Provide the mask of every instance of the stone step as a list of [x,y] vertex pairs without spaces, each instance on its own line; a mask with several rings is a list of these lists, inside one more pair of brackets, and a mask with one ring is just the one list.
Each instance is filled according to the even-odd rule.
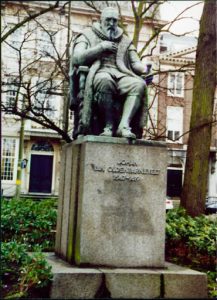
[[207,276],[203,273],[166,262],[164,268],[106,268],[96,267],[82,268],[73,266],[59,258],[53,253],[47,253],[47,262],[52,266],[53,279],[50,294],[50,298],[55,299],[95,299],[99,298],[146,299],[162,298],[163,299],[192,299],[207,298]]

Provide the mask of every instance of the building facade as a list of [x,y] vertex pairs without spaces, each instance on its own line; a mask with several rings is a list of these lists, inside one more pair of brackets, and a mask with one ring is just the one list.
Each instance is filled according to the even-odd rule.
[[[9,36],[2,45],[2,108],[2,162],[1,167],[2,195],[12,197],[16,194],[17,187],[20,187],[21,195],[41,197],[46,196],[58,196],[61,159],[61,150],[65,142],[62,131],[66,123],[68,123],[68,133],[70,137],[73,126],[73,112],[66,112],[65,105],[67,96],[68,66],[66,62],[70,52],[70,44],[74,36],[85,28],[92,25],[99,17],[99,13],[92,8],[86,5],[84,1],[72,1],[70,9],[66,1],[60,1],[59,7],[44,14],[26,23]],[[168,164],[167,195],[174,199],[179,199],[182,187],[185,165],[189,126],[191,111],[196,43],[188,38],[184,39],[184,49],[178,41],[174,41],[168,35],[152,41],[144,52],[144,62],[152,62],[154,69],[161,72],[154,77],[154,83],[149,89],[149,116],[147,124],[144,130],[144,138],[161,140],[166,141],[168,148]],[[17,1],[2,1],[2,28],[4,33],[29,16],[49,7],[54,1],[26,1],[21,3]],[[207,198],[217,198],[217,165],[216,160],[217,132],[216,126],[213,126],[213,136],[210,151],[210,163]],[[157,12],[155,19],[149,17],[144,19],[138,41],[139,52],[160,26],[164,24]],[[130,1],[119,1],[123,18],[123,25],[129,36],[133,37],[135,21]],[[17,102],[17,111],[23,111],[28,107],[28,119],[13,114],[13,105]],[[106,1],[94,1],[97,9],[101,10]],[[215,100],[214,118],[216,118],[217,105]],[[21,167],[21,178],[17,176]],[[40,124],[36,122],[34,118],[41,120]],[[47,125],[55,129],[48,129]],[[111,1],[110,6],[115,4]]]
[[[159,91],[158,120],[158,133],[161,138],[167,142],[168,152],[168,165],[167,188],[167,195],[175,200],[180,198],[184,175],[187,148],[189,133],[191,112],[193,93],[194,67],[196,51],[196,46],[192,46],[188,48],[182,48],[182,50],[170,52],[165,50],[160,55],[159,60],[162,73],[160,77],[161,86]],[[217,117],[217,88],[216,90],[214,104],[213,119],[212,134],[212,138],[210,150],[208,182],[207,191],[207,201],[217,200],[217,127],[216,123]]]
[[[64,116],[67,94],[68,66],[66,62],[69,55],[71,42],[74,36],[85,28],[92,25],[99,17],[99,13],[81,1],[74,1],[69,5],[65,1],[61,1],[58,7],[26,23],[8,36],[2,45],[2,125],[2,160],[1,169],[2,191],[3,196],[12,197],[16,194],[16,189],[20,188],[21,195],[41,197],[46,196],[58,196],[60,167],[61,161],[61,148],[65,142],[61,133],[66,123],[68,123],[68,136],[70,136],[73,128],[73,112],[67,112],[67,120]],[[56,1],[27,1],[23,2],[15,1],[2,1],[2,28],[5,33],[28,17],[54,4]],[[158,20],[148,18],[143,23],[137,49],[142,48],[145,43],[151,36],[154,31],[163,23]],[[120,2],[121,11],[124,18],[123,26],[132,38],[134,30],[134,21],[130,1]],[[155,53],[159,52],[158,44],[153,40],[146,52],[150,50],[155,44]],[[94,1],[98,10],[107,4],[102,1]],[[28,118],[23,117],[22,112],[28,109]],[[13,113],[15,105],[18,115]],[[17,175],[21,167],[21,178]],[[153,110],[157,111],[157,101]],[[115,5],[111,0],[110,5]],[[40,123],[35,122],[35,117]],[[48,129],[47,125],[53,129]]]

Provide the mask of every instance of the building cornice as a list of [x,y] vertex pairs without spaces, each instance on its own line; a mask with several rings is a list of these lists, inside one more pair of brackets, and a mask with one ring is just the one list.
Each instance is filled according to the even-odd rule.
[[[24,2],[23,0],[22,4],[20,1],[14,1],[12,2],[4,2],[2,6],[2,7],[9,6],[17,5],[21,6],[30,7],[32,11],[31,11],[32,13],[34,9],[39,9],[46,8],[46,7],[54,5],[56,1],[28,1]],[[92,9],[88,7],[87,8],[83,7],[78,7],[72,6],[71,9],[71,15],[75,14],[84,15],[95,18],[99,19],[100,15],[100,14],[96,12]],[[169,22],[162,20],[152,19],[147,17],[143,22],[144,25],[152,25],[155,27],[159,27],[163,25],[165,25]],[[125,15],[124,10],[122,14],[123,16],[124,22],[134,22],[134,17],[126,14]],[[63,6],[58,6],[60,7],[55,8],[56,11],[61,10]],[[68,16],[67,9],[66,9],[64,14],[66,17]]]
[[197,52],[196,51],[197,47],[193,46],[195,47],[186,48],[180,51],[172,52],[165,54],[163,54],[159,55],[159,62],[162,64],[166,64],[179,66],[184,64],[185,65],[189,66],[190,65],[194,65],[195,63],[195,58],[191,57],[184,57],[184,55]]
[[160,58],[160,63],[165,64],[181,65],[185,64],[186,65],[194,65],[195,63],[195,59],[177,58],[171,58],[168,57],[164,58]]
[[189,57],[183,57],[183,55],[185,55],[196,52],[197,47],[193,46],[195,47],[186,48],[180,51],[172,52],[165,54],[161,54],[159,57],[160,62],[167,63],[184,64],[182,63],[190,64],[194,64],[195,62],[195,58]]
[[49,131],[42,129],[38,129],[40,130],[25,130],[25,136],[43,137],[46,137],[58,139],[62,139],[62,138],[59,134],[55,132]]

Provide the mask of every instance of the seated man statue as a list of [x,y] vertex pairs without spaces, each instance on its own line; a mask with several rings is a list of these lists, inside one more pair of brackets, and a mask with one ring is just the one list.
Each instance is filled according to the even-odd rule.
[[[101,16],[100,23],[96,22],[91,28],[87,28],[81,33],[76,36],[73,47],[70,65],[70,93],[71,109],[77,111],[75,119],[74,139],[80,134],[91,134],[105,136],[114,136],[134,139],[142,137],[142,134],[147,112],[146,95],[146,84],[145,79],[140,75],[147,76],[147,67],[143,65],[131,40],[124,34],[122,29],[118,25],[119,14],[113,7],[107,7],[102,11]],[[87,66],[89,70],[86,80],[83,96],[83,104],[79,103],[78,91],[78,72],[79,66]]]

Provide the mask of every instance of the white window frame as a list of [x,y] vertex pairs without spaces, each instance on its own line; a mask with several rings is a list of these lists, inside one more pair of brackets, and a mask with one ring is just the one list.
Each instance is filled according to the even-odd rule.
[[55,117],[56,109],[55,110],[55,105],[53,105],[54,99],[55,98],[54,95],[49,95],[49,97],[45,94],[47,93],[39,92],[37,94],[37,98],[36,102],[40,103],[43,105],[40,107],[38,107],[39,112],[40,111],[49,118],[52,119],[56,118]]
[[[19,48],[21,44],[23,36],[23,29],[25,28],[21,27],[17,29],[10,35],[10,41],[9,43],[16,48]],[[16,26],[16,23],[11,23],[13,22],[7,24],[7,27],[8,25],[9,29],[11,29]]]
[[71,110],[69,110],[69,121],[71,121],[71,123],[74,119],[74,112]]
[[52,35],[53,43],[51,41],[50,36],[47,32],[42,29],[39,29],[37,33],[37,45],[36,47],[38,52],[44,54],[47,52],[48,53],[52,56],[55,56],[55,52],[54,45],[56,48],[56,36],[55,31],[47,31]]
[[[170,72],[168,75],[167,92],[168,96],[179,97],[184,97],[184,80],[185,76],[183,72]],[[179,84],[182,86],[178,87],[178,85]],[[174,78],[173,80],[171,79]],[[180,77],[180,82],[179,80]]]
[[[35,98],[35,104],[37,107],[37,103],[38,105],[37,109],[40,111],[49,118],[53,120],[57,119],[59,116],[59,108],[57,98],[58,96],[50,94],[48,95],[46,91],[51,88],[49,86],[49,84],[46,88],[46,83],[49,83],[49,81],[46,82],[47,79],[45,78],[40,78],[40,79],[36,81],[36,90],[37,90]],[[42,84],[42,86],[40,90],[39,85]],[[50,108],[51,110],[46,111],[47,108]],[[39,104],[41,104],[41,107],[39,107]]]
[[[16,182],[16,178],[18,159],[18,139],[10,137],[4,137],[2,140],[2,164],[1,169],[2,167],[1,174],[1,178],[2,182],[7,183],[14,183]],[[5,169],[5,165],[3,165],[4,159],[5,159],[7,158],[9,159],[9,163],[12,164],[11,170],[12,172],[12,178],[10,179],[5,179],[6,176],[4,176]],[[10,142],[14,144],[14,148],[12,153],[11,154],[13,155],[6,155],[5,153],[8,149],[8,151],[12,150],[10,143]],[[8,143],[8,145],[5,144]]]
[[[167,106],[167,116],[166,114],[167,127],[166,134],[167,132],[167,137],[166,141],[169,143],[182,143],[183,141],[182,135],[183,133],[183,107],[177,106]],[[179,137],[178,136],[182,136],[178,139],[177,140],[175,139]],[[176,116],[181,116],[179,117]],[[175,114],[175,118],[174,116]]]
[[[6,77],[6,82],[4,86],[5,88],[5,93],[3,93],[4,97],[3,104],[8,108],[13,106],[13,102],[15,102],[17,95],[17,93],[19,89],[18,85],[16,85],[17,77],[13,76],[9,76],[11,77]],[[9,111],[8,112],[7,111],[3,112],[8,115],[13,113]]]

